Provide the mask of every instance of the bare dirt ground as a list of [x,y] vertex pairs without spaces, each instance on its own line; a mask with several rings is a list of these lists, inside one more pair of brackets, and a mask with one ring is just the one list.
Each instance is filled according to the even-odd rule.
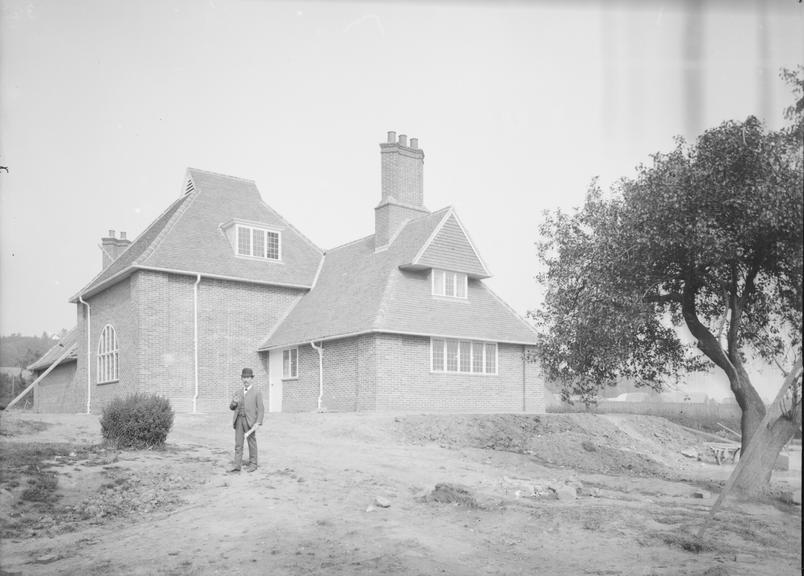
[[[3,455],[0,575],[80,574],[85,575],[126,574],[159,575],[233,574],[610,575],[784,575],[801,573],[801,509],[776,497],[754,503],[730,497],[701,542],[693,537],[733,467],[681,455],[681,450],[702,449],[702,438],[658,417],[579,414],[509,415],[331,414],[269,414],[259,435],[261,466],[256,472],[228,475],[234,441],[229,415],[178,415],[165,450],[120,452],[102,449],[98,416],[12,413],[0,417],[0,445]],[[778,497],[802,484],[799,471],[774,473],[774,492]]]

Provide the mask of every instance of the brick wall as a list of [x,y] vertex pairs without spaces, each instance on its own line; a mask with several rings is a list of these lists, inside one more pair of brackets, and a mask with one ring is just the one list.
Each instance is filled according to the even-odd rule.
[[[324,386],[323,407],[329,411],[394,410],[520,412],[544,412],[544,388],[536,365],[522,362],[523,346],[502,344],[498,346],[498,375],[438,374],[430,372],[430,338],[381,334],[371,334],[360,337],[324,342],[323,353]],[[308,344],[299,348],[299,379],[283,381],[283,412],[310,411],[317,409],[318,385],[318,355]]]
[[358,367],[357,411],[372,411],[377,409],[377,390],[376,383],[377,373],[376,350],[376,337],[372,333],[357,337]]
[[192,409],[192,397],[194,389],[193,304],[193,285],[196,278],[146,271],[141,271],[133,276],[141,333],[137,370],[138,391],[157,394],[169,398],[175,411],[188,411]]
[[[91,409],[93,413],[98,413],[107,402],[117,396],[123,396],[137,391],[137,351],[139,347],[138,320],[132,292],[131,277],[120,282],[87,300],[91,308],[90,349]],[[118,370],[119,380],[113,383],[97,384],[97,352],[99,340],[103,329],[108,323],[115,329],[119,348]],[[86,411],[87,353],[87,343],[86,306],[78,302],[78,360],[75,378],[82,385],[75,387],[81,390],[82,400],[81,412]]]
[[[377,375],[376,410],[478,411],[501,412],[543,411],[543,384],[531,374],[522,359],[523,346],[518,345],[498,344],[498,375],[480,375],[453,373],[430,373],[430,338],[381,334],[376,337]],[[535,401],[541,396],[542,407]],[[533,405],[527,405],[530,397]]]
[[283,412],[296,412],[315,411],[318,407],[319,385],[319,360],[318,353],[308,344],[298,347],[298,379],[283,379],[282,386],[283,393],[282,408]]
[[77,362],[69,362],[60,365],[53,369],[34,389],[34,411],[41,413],[74,413],[86,411],[86,380],[79,381],[76,374]]
[[[92,412],[98,412],[113,397],[139,391],[159,394],[168,397],[176,412],[192,411],[195,392],[194,335],[194,277],[149,271],[138,271],[129,278],[90,298],[91,316]],[[197,411],[202,412],[223,412],[228,410],[229,399],[240,383],[240,372],[243,367],[251,367],[255,374],[255,384],[266,396],[268,388],[267,355],[260,355],[255,351],[301,294],[301,290],[203,278],[198,287],[198,390]],[[116,329],[119,346],[119,382],[112,384],[96,384],[96,355],[98,339],[103,328],[108,323]],[[77,382],[75,404],[84,412],[86,404],[86,308],[78,304],[78,360],[75,378]],[[50,396],[44,402],[51,403]]]
[[[198,393],[197,410],[201,412],[227,411],[230,398],[236,389],[241,386],[240,373],[243,367],[251,367],[255,374],[255,385],[267,396],[268,384],[267,355],[259,355],[256,350],[298,297],[300,290],[203,278],[198,287]],[[195,393],[193,303],[194,277],[163,274],[155,272],[142,272],[138,291],[142,317],[141,382],[144,389],[150,388],[167,396],[177,411],[191,411]]]

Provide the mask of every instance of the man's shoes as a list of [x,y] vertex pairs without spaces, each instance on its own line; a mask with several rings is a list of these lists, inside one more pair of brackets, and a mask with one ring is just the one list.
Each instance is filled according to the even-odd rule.
[[233,474],[234,473],[239,473],[241,470],[241,468],[237,467],[239,468],[233,468],[227,471],[227,473]]
[[246,472],[252,472],[256,470],[258,466],[253,464],[246,467]]

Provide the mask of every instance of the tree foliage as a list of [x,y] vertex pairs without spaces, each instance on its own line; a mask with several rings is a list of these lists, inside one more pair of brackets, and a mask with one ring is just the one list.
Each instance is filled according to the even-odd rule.
[[[559,210],[546,215],[537,245],[544,272],[538,277],[547,288],[544,305],[533,315],[541,333],[538,355],[548,377],[562,382],[565,399],[576,394],[588,403],[602,387],[627,378],[656,389],[686,371],[711,362],[725,371],[742,412],[743,441],[747,442],[766,410],[744,367],[747,350],[773,360],[792,348],[800,354],[802,318],[802,235],[804,228],[801,125],[802,107],[800,99],[788,114],[793,124],[782,130],[769,132],[757,118],[726,122],[702,134],[692,145],[679,138],[670,152],[655,154],[649,164],[639,166],[634,177],[621,179],[606,193],[593,181],[582,208],[568,213]],[[689,329],[702,355],[678,336],[681,325]],[[791,76],[802,87],[800,72]]]

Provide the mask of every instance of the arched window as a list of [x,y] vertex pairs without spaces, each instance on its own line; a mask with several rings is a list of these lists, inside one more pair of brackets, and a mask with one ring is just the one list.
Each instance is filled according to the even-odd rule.
[[97,358],[97,383],[103,383],[113,382],[118,380],[118,344],[114,328],[110,325],[106,325],[103,329],[101,333],[98,345]]

